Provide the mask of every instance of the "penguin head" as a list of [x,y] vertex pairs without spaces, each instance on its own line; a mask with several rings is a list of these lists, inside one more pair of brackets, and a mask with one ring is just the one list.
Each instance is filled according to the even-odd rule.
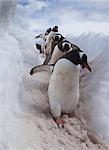
[[58,32],[58,26],[54,26],[52,30],[52,31],[57,32]]
[[61,34],[57,33],[59,34],[54,34],[53,36],[53,40],[54,42],[58,42],[64,39],[64,38]]
[[73,64],[78,65],[80,64],[84,70],[85,66],[91,73],[91,68],[88,63],[87,60],[87,55],[85,54],[83,54],[81,58],[78,50],[73,50],[69,52],[64,56],[61,58],[65,58],[71,61]]
[[47,35],[48,34],[50,33],[52,29],[50,28],[49,27],[46,31]]
[[60,38],[59,35],[54,35],[53,39],[55,42],[59,41]]

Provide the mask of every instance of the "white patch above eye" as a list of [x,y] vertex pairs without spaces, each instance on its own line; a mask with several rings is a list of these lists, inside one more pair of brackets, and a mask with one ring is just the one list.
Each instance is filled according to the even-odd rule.
[[72,47],[71,46],[68,52],[72,51]]
[[65,44],[69,45],[69,50],[71,48],[71,44],[67,42],[63,42],[62,45],[64,48]]
[[61,37],[61,35],[54,35],[54,40],[56,36],[57,37],[60,39]]

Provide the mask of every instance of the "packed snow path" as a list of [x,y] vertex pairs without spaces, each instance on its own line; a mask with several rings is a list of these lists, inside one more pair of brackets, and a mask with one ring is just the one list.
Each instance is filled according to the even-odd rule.
[[[17,30],[13,31],[10,31],[10,34],[6,34],[2,41],[0,45],[1,49],[1,60],[0,86],[0,96],[1,94],[0,103],[0,149],[4,150],[37,150],[35,149],[42,150],[60,150],[65,149],[72,150],[72,147],[74,150],[89,149],[102,149],[106,150],[107,148],[101,145],[102,141],[95,141],[95,145],[89,138],[87,133],[85,121],[84,122],[85,125],[82,124],[80,120],[74,117],[70,119],[66,117],[66,124],[64,129],[59,129],[53,120],[49,112],[49,108],[47,94],[47,88],[50,75],[48,74],[42,74],[30,76],[29,73],[30,69],[35,65],[38,65],[38,59],[36,59],[38,56],[35,49],[34,45],[31,41],[32,37],[26,39],[26,32],[24,37],[24,31],[18,29],[19,34],[15,34]],[[8,40],[8,44],[4,43]]]

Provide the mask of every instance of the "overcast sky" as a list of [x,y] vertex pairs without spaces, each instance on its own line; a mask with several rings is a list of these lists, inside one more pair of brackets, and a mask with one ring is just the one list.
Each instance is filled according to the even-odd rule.
[[60,29],[60,30],[63,34],[67,34],[69,33],[77,35],[82,33],[85,32],[93,31],[94,32],[101,32],[108,33],[109,31],[109,0],[18,0],[19,6],[23,8],[24,11],[25,9],[26,14],[28,14],[30,18],[31,28],[33,30],[42,30],[42,29],[46,30],[46,28],[56,25],[58,25]]

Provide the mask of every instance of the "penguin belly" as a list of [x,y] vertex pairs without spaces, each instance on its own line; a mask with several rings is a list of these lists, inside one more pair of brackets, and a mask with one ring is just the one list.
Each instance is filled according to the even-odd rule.
[[57,45],[56,45],[53,52],[51,59],[49,63],[50,64],[55,64],[57,60],[66,54],[66,52],[64,52],[60,51]]
[[56,64],[54,68],[54,70],[49,83],[48,91],[49,101],[51,112],[54,118],[59,118],[63,112],[67,114],[72,113],[74,109],[78,103],[79,99],[79,67],[73,64],[73,63],[66,59],[62,58]]

